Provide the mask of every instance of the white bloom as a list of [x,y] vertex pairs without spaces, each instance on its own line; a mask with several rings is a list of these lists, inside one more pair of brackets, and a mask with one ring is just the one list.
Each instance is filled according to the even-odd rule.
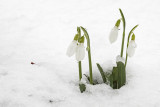
[[117,39],[118,35],[118,27],[116,26],[114,26],[110,33],[109,37],[110,43],[114,43]]
[[67,54],[66,52],[67,56],[71,57],[72,56],[73,56],[76,51],[77,45],[77,41],[75,40],[73,40],[69,46],[67,50]]
[[85,52],[84,43],[79,43],[79,44],[76,51],[76,60],[79,61],[83,60],[85,56]]
[[127,53],[129,57],[132,57],[134,55],[135,51],[135,50],[137,46],[134,40],[131,40],[129,43],[129,45],[127,49]]

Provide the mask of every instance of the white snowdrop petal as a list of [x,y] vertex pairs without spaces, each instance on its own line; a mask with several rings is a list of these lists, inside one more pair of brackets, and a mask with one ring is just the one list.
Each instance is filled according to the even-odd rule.
[[110,43],[114,43],[117,39],[118,35],[118,27],[116,26],[114,26],[110,33],[109,38]]
[[134,40],[131,40],[129,43],[129,45],[127,49],[127,53],[129,57],[132,57],[134,55],[135,51],[135,50],[137,46]]
[[85,51],[84,44],[82,43],[80,43],[77,48],[76,53],[76,60],[79,61],[83,60],[85,56]]
[[73,40],[69,46],[67,50],[67,54],[66,52],[67,56],[71,57],[72,56],[73,56],[76,51],[77,45],[77,41]]

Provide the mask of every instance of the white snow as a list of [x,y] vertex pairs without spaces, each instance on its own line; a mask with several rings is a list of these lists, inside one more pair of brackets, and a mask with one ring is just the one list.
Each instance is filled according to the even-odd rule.
[[125,58],[120,56],[119,54],[116,58],[116,62],[123,62],[125,65]]
[[[160,105],[160,35],[159,28],[160,22],[160,13],[159,0],[80,0],[1,0],[0,3],[0,107],[73,107],[77,106],[82,107],[159,107]],[[118,90],[114,90],[109,86],[105,84],[94,85],[86,84],[86,92],[80,93],[78,86],[79,81],[78,72],[78,64],[74,57],[70,58],[66,56],[66,51],[69,44],[73,39],[76,32],[76,26],[82,26],[86,28],[90,36],[91,42],[91,49],[93,69],[93,78],[99,80],[97,81],[102,82],[100,74],[96,66],[96,62],[101,64],[105,72],[109,70],[116,64],[116,56],[120,54],[121,43],[122,39],[122,23],[120,27],[119,35],[116,42],[112,46],[109,42],[108,37],[110,31],[120,17],[119,8],[121,8],[126,19],[126,31],[125,48],[128,32],[137,24],[139,24],[135,31],[137,47],[135,54],[132,58],[128,58],[127,69],[126,67],[127,75],[127,84]],[[82,62],[82,72],[88,74],[88,64],[87,51],[86,56]],[[125,57],[126,49],[123,53]],[[31,62],[35,62],[32,66]]]

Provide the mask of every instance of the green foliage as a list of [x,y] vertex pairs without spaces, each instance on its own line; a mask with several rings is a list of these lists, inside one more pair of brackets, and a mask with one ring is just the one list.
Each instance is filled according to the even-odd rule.
[[105,74],[101,66],[97,63],[97,66],[99,70],[102,77],[104,83],[106,83],[106,79]]
[[90,82],[90,77],[86,74],[84,74],[88,81]]
[[122,87],[124,84],[125,86],[126,80],[125,66],[124,63],[120,62],[117,62],[117,67],[113,67],[112,74],[110,76],[110,86],[114,89],[118,89]]
[[85,84],[81,83],[79,84],[79,88],[82,94],[86,89],[86,88]]
[[109,84],[110,82],[110,76],[111,74],[107,72],[104,72],[101,66],[99,66],[101,65],[97,63],[97,66],[100,72],[102,79],[104,83]]
[[[86,74],[84,74],[88,81],[90,82],[90,77]],[[99,84],[97,80],[93,80],[93,85]]]
[[97,66],[99,70],[104,83],[108,84],[108,82],[113,89],[118,89],[122,87],[124,84],[125,86],[126,80],[126,75],[125,66],[123,62],[117,62],[117,67],[113,67],[112,72],[111,74],[103,71],[102,67],[97,63]]

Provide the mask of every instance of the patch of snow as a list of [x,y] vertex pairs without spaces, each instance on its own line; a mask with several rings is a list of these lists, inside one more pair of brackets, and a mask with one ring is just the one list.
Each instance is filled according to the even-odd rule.
[[[77,106],[82,107],[101,107],[105,106],[110,107],[160,107],[160,77],[160,59],[160,34],[159,30],[160,20],[160,13],[159,0],[96,0],[94,1],[88,0],[10,0],[1,0],[0,5],[0,67],[0,107],[73,107]],[[139,25],[134,32],[136,36],[136,42],[138,45],[134,57],[128,59],[126,68],[127,80],[127,84],[118,90],[114,90],[109,86],[103,83],[99,72],[95,63],[100,63],[100,64],[105,72],[109,72],[116,63],[115,56],[120,53],[122,32],[122,23],[120,26],[119,34],[116,42],[111,45],[108,40],[109,33],[116,21],[121,17],[118,8],[121,8],[126,19],[126,36],[125,40],[127,39],[127,35],[132,27],[139,23]],[[76,26],[82,26],[86,28],[90,36],[93,73],[93,79],[102,84],[94,85],[90,85],[87,81],[86,86],[86,90],[84,93],[80,93],[79,87],[78,64],[74,57],[68,58],[66,54],[67,47],[72,40],[77,31],[76,30]],[[86,56],[82,62],[82,74],[89,74],[88,61],[87,53]],[[125,42],[124,52],[126,52],[126,40]],[[36,64],[31,64],[32,61]]]
[[121,62],[125,63],[125,58],[124,58],[119,55],[116,57],[116,62]]

